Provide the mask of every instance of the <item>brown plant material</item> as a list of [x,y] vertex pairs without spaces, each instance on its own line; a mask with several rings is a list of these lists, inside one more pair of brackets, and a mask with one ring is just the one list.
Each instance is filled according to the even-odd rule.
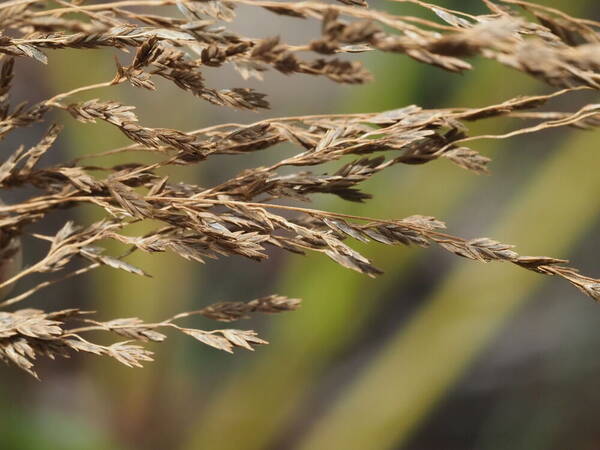
[[[176,322],[197,315],[227,323],[257,314],[297,310],[300,300],[274,295],[246,302],[221,302],[156,323],[146,323],[138,318],[122,318],[101,322],[76,309],[52,312],[12,308],[49,285],[104,266],[147,277],[145,271],[122,260],[133,251],[174,253],[185,259],[202,263],[209,259],[238,255],[258,261],[266,259],[272,246],[294,253],[322,253],[340,265],[373,277],[383,272],[347,243],[354,240],[392,245],[439,246],[450,253],[479,262],[507,262],[528,270],[565,279],[591,298],[600,301],[600,280],[582,275],[560,258],[521,256],[512,247],[488,238],[464,239],[442,231],[444,223],[431,217],[416,216],[395,220],[360,217],[295,206],[290,201],[310,201],[315,193],[330,194],[352,202],[365,202],[371,196],[360,189],[361,182],[396,164],[422,165],[442,158],[475,174],[487,173],[490,160],[466,144],[481,139],[504,139],[558,127],[595,128],[600,124],[600,105],[592,103],[572,112],[540,110],[549,100],[575,91],[600,89],[600,22],[575,18],[554,9],[519,0],[485,1],[490,13],[478,17],[416,0],[396,0],[416,4],[437,15],[437,20],[398,16],[370,9],[363,0],[343,0],[338,4],[257,0],[202,1],[172,0],[126,0],[89,4],[59,0],[57,9],[47,0],[10,0],[0,4],[0,139],[16,129],[46,121],[50,110],[65,110],[80,123],[106,122],[124,134],[133,144],[50,166],[41,163],[62,130],[51,124],[42,140],[31,148],[21,146],[6,153],[0,165],[0,189],[33,186],[42,192],[21,202],[0,207],[0,253],[4,260],[15,255],[17,241],[27,234],[27,227],[60,209],[91,203],[106,213],[105,219],[82,227],[68,222],[52,236],[31,235],[47,246],[45,257],[14,274],[2,274],[0,292],[31,274],[57,275],[0,302],[0,358],[34,375],[33,362],[39,355],[68,357],[73,351],[111,357],[130,367],[151,360],[151,353],[137,344],[163,341],[168,327],[225,352],[265,343],[254,331],[231,329],[202,330],[182,327]],[[221,106],[252,110],[270,108],[265,95],[245,87],[217,90],[205,84],[204,71],[231,63],[245,80],[273,69],[285,75],[300,74],[324,77],[336,83],[355,84],[369,82],[372,77],[359,61],[343,59],[344,54],[369,51],[398,53],[454,73],[473,69],[467,58],[485,58],[521,71],[561,90],[545,95],[519,97],[482,108],[424,109],[414,105],[377,113],[302,116],[265,119],[249,125],[225,124],[189,131],[141,126],[134,108],[109,99],[71,100],[71,96],[123,83],[152,91],[157,89],[156,78],[164,78],[193,97]],[[106,82],[80,87],[34,104],[11,105],[10,96],[17,58],[31,58],[46,65],[48,52],[68,48],[84,51],[102,47],[132,53],[128,65],[117,59],[114,77]],[[159,172],[166,166],[198,164],[216,154],[238,155],[262,150],[284,143],[292,144],[299,151],[268,166],[250,168],[217,185],[206,187],[171,181]],[[308,43],[291,45],[277,37],[258,39],[228,31],[226,23],[236,19],[236,5],[249,5],[294,18],[315,19],[322,23],[321,33]],[[499,135],[469,134],[469,122],[511,117],[517,125],[513,131]],[[155,162],[87,166],[83,162],[116,154],[133,155],[140,150],[153,155]],[[88,332],[103,331],[126,339],[107,346],[90,342]],[[106,255],[99,242],[108,239],[127,245],[130,250],[121,256]],[[142,236],[126,234],[130,224],[151,220],[156,228]],[[332,174],[308,169],[344,159]],[[179,12],[170,17],[165,6],[177,5]],[[73,269],[70,263],[78,258],[87,264]]]

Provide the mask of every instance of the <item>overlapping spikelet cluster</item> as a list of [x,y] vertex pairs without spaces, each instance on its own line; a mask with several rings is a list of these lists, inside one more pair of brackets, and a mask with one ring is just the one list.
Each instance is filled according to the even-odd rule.
[[[431,20],[399,16],[370,9],[363,0],[344,0],[339,4],[311,1],[292,2],[257,0],[126,0],[98,3],[75,0],[13,0],[0,3],[0,139],[19,128],[46,121],[50,110],[64,110],[81,123],[107,121],[132,141],[132,145],[89,156],[153,154],[156,161],[147,164],[132,162],[116,166],[85,166],[86,157],[50,166],[39,163],[61,132],[61,127],[51,123],[44,138],[32,148],[4,149],[0,169],[0,187],[4,190],[34,185],[42,193],[17,204],[0,206],[1,243],[14,249],[2,255],[6,261],[18,251],[14,243],[27,233],[27,226],[62,208],[91,203],[107,213],[104,221],[78,226],[69,222],[53,236],[32,235],[48,248],[45,257],[12,276],[3,276],[0,290],[33,273],[60,274],[0,302],[0,358],[35,375],[32,361],[39,355],[66,356],[74,350],[109,356],[127,365],[138,366],[152,355],[134,342],[161,341],[166,337],[158,330],[175,329],[223,351],[265,343],[252,331],[229,329],[207,331],[181,327],[176,321],[195,314],[226,322],[243,318],[254,312],[274,313],[296,309],[300,301],[276,295],[246,302],[220,303],[154,324],[134,318],[97,322],[78,309],[51,312],[12,308],[47,286],[103,265],[145,276],[144,271],[102,251],[99,240],[112,239],[143,252],[173,252],[193,262],[235,254],[259,261],[268,257],[268,247],[278,247],[294,253],[319,252],[348,268],[373,276],[382,273],[370,260],[350,247],[348,240],[373,241],[389,245],[437,245],[454,254],[477,261],[505,261],[536,272],[563,278],[591,297],[600,301],[600,281],[582,275],[558,258],[519,256],[512,247],[487,238],[467,240],[443,232],[444,224],[432,217],[414,216],[397,220],[366,218],[296,206],[290,200],[310,201],[314,193],[330,194],[359,203],[371,197],[360,189],[360,183],[395,164],[424,164],[442,157],[471,172],[486,173],[489,159],[466,145],[478,139],[501,139],[563,126],[594,128],[600,123],[600,106],[592,103],[574,112],[540,111],[547,100],[578,90],[600,89],[600,22],[574,18],[553,9],[518,0],[484,1],[489,14],[477,16],[438,7],[416,0],[398,0],[419,5],[436,14]],[[482,57],[526,73],[560,90],[545,95],[515,98],[490,107],[425,110],[415,105],[378,113],[326,115],[266,119],[245,126],[226,124],[190,131],[148,127],[139,123],[134,107],[106,99],[92,99],[75,104],[70,96],[122,83],[154,91],[156,77],[164,78],[196,98],[221,106],[251,110],[269,108],[265,95],[248,88],[215,89],[207,85],[202,74],[206,68],[232,64],[244,80],[272,69],[282,73],[321,76],[338,83],[359,84],[373,78],[360,62],[343,60],[344,53],[394,52],[456,73],[473,69],[465,58]],[[98,48],[135,49],[128,65],[117,62],[114,78],[102,83],[81,87],[34,104],[11,105],[9,95],[18,58],[32,58],[46,65],[48,51],[68,48],[86,50]],[[174,165],[192,165],[218,154],[236,155],[263,150],[286,142],[294,145],[299,152],[272,165],[250,168],[217,186],[206,187],[176,182],[161,174],[161,169]],[[237,19],[234,7],[240,5],[262,8],[278,15],[322,21],[322,33],[306,44],[287,44],[277,37],[259,40],[228,31],[226,23]],[[503,117],[515,118],[522,126],[504,135],[469,135],[467,123]],[[127,339],[105,347],[87,340],[87,332],[102,330]],[[129,224],[148,220],[162,224],[142,237],[124,233]],[[331,174],[306,169],[343,158],[347,161]],[[73,270],[67,265],[76,257],[88,263]],[[298,167],[296,172],[281,174],[283,167]],[[315,54],[314,59],[301,59],[300,54]]]

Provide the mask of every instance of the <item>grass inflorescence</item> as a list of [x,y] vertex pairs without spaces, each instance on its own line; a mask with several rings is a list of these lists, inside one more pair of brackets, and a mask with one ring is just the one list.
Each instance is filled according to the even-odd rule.
[[[109,356],[128,366],[139,366],[153,355],[139,343],[164,341],[168,329],[184,333],[205,344],[226,351],[267,343],[252,330],[226,329],[202,330],[180,326],[181,320],[197,314],[221,322],[240,320],[254,313],[277,313],[298,309],[300,300],[274,295],[246,302],[222,302],[153,323],[127,317],[100,323],[79,308],[51,312],[19,308],[25,300],[50,285],[104,266],[146,277],[145,271],[124,261],[131,252],[170,252],[202,264],[208,259],[238,255],[258,261],[268,258],[270,246],[294,253],[322,253],[344,267],[375,277],[383,271],[349,245],[353,240],[391,245],[439,246],[450,253],[479,262],[508,262],[527,270],[564,279],[595,300],[600,301],[600,280],[583,275],[559,258],[519,255],[512,246],[487,238],[465,239],[446,232],[444,223],[433,217],[415,216],[399,219],[362,217],[298,206],[297,200],[310,202],[315,194],[328,194],[352,202],[366,202],[372,197],[361,189],[361,183],[397,164],[423,165],[443,158],[465,170],[479,174],[487,172],[490,159],[470,146],[479,139],[504,139],[560,127],[595,128],[600,124],[600,105],[591,103],[574,111],[550,111],[541,108],[552,98],[600,89],[600,22],[576,18],[554,9],[519,0],[484,1],[488,14],[477,16],[415,0],[396,0],[419,5],[436,14],[439,20],[405,17],[370,9],[363,0],[342,0],[339,5],[313,1],[291,2],[259,0],[124,0],[90,4],[80,0],[14,0],[0,3],[0,138],[32,124],[47,123],[47,132],[37,144],[5,151],[0,169],[0,189],[36,188],[39,193],[18,203],[0,205],[1,293],[31,274],[46,274],[50,277],[31,288],[0,300],[0,358],[36,376],[33,366],[37,355],[67,356],[74,351]],[[233,66],[244,80],[262,77],[267,70],[322,77],[340,84],[363,84],[374,78],[357,59],[344,56],[376,51],[394,53],[456,73],[474,69],[468,59],[485,58],[529,75],[557,89],[545,95],[516,97],[488,107],[427,109],[412,105],[378,113],[318,115],[272,118],[245,125],[227,123],[189,131],[145,126],[139,121],[134,106],[95,97],[94,90],[124,84],[154,92],[161,77],[198,100],[225,107],[249,110],[269,109],[267,95],[245,87],[218,89],[207,84],[202,71],[207,67]],[[42,64],[48,63],[47,52],[68,48],[84,51],[103,47],[131,51],[127,65],[117,60],[112,79],[57,94],[36,103],[13,105],[10,96],[19,58],[31,58]],[[239,155],[260,151],[285,143],[295,146],[298,152],[267,166],[251,167],[217,185],[204,187],[171,179],[162,173],[166,167],[196,165],[215,155]],[[259,39],[240,35],[226,28],[240,5],[262,8],[276,15],[321,21],[321,34],[302,44],[288,44],[278,37]],[[128,138],[132,144],[52,165],[41,164],[65,126],[73,126],[70,117],[82,123],[107,122]],[[95,223],[77,225],[69,221],[53,235],[32,234],[27,228],[60,209],[77,207],[88,203],[105,212],[105,218]],[[469,122],[510,118],[519,125],[506,134],[469,134]],[[47,247],[45,257],[17,271],[22,238],[35,239]],[[108,346],[91,342],[89,332],[104,331],[126,339]],[[128,250],[123,255],[109,256],[99,242],[108,239],[124,244]],[[143,236],[127,233],[128,226],[144,221],[158,225]],[[102,158],[119,153],[131,158],[125,165],[101,165]],[[51,112],[66,111],[63,125],[48,123]],[[345,159],[333,173],[319,171],[319,166]],[[141,150],[154,157],[151,163],[140,163],[134,158]],[[89,100],[74,102],[75,94],[91,95]],[[69,263],[76,258],[85,262],[74,269]]]

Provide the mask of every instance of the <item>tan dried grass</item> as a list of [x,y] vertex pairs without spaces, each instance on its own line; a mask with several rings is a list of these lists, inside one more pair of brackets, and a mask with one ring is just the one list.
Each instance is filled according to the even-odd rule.
[[[49,246],[44,258],[17,273],[2,275],[1,290],[34,273],[60,274],[0,302],[0,358],[36,376],[33,366],[36,356],[68,356],[73,350],[111,357],[127,366],[139,366],[152,355],[136,343],[165,340],[164,330],[171,328],[224,351],[266,343],[255,332],[233,329],[201,330],[179,326],[177,321],[199,314],[224,323],[245,318],[254,312],[275,313],[297,309],[300,300],[273,295],[248,302],[222,302],[151,324],[134,317],[99,323],[78,309],[50,312],[11,308],[48,286],[104,265],[145,277],[145,272],[122,259],[133,251],[173,252],[192,262],[237,254],[258,261],[268,257],[267,247],[278,247],[294,253],[321,252],[342,266],[376,277],[382,271],[345,242],[351,239],[394,245],[439,246],[453,254],[480,262],[505,261],[540,274],[561,277],[595,300],[600,300],[600,281],[580,274],[560,258],[520,256],[511,246],[487,238],[465,239],[440,231],[446,226],[433,217],[414,216],[398,220],[369,218],[276,203],[278,199],[310,201],[317,192],[356,202],[368,201],[370,195],[360,190],[360,183],[396,164],[426,164],[442,157],[471,172],[486,173],[490,159],[464,145],[479,139],[503,139],[558,127],[597,128],[600,106],[594,103],[572,112],[539,110],[549,99],[576,91],[600,89],[600,22],[574,18],[557,10],[518,0],[484,1],[490,13],[477,17],[415,0],[403,0],[433,11],[444,23],[370,10],[362,0],[344,0],[340,6],[308,1],[290,3],[259,0],[128,0],[86,5],[83,1],[15,0],[0,4],[0,139],[16,129],[46,121],[50,110],[63,110],[82,123],[107,122],[124,134],[133,144],[43,168],[39,161],[51,148],[62,128],[53,124],[37,146],[16,148],[0,166],[0,188],[9,189],[30,185],[44,192],[18,204],[0,206],[2,259],[7,262],[17,254],[19,239],[28,235],[27,227],[61,208],[92,204],[105,211],[105,220],[80,227],[68,222],[53,236],[31,235]],[[372,51],[393,52],[457,73],[473,69],[465,57],[484,57],[528,74],[560,90],[547,95],[520,97],[483,108],[423,109],[415,105],[381,113],[322,115],[267,119],[249,125],[225,124],[189,131],[141,126],[132,106],[109,100],[68,101],[73,95],[124,83],[147,90],[156,90],[155,78],[164,78],[192,96],[219,106],[253,110],[269,108],[265,95],[247,88],[215,89],[205,84],[202,68],[232,64],[244,79],[261,76],[267,70],[324,77],[337,83],[356,84],[371,81],[371,75],[359,62],[340,59],[344,54]],[[129,66],[116,63],[115,76],[107,82],[81,87],[34,104],[11,105],[9,95],[15,73],[14,58],[31,58],[46,64],[46,51],[68,48],[87,50],[102,47],[136,50]],[[294,144],[299,152],[272,165],[250,168],[218,185],[206,188],[191,184],[174,183],[159,172],[169,165],[195,165],[216,154],[236,155],[263,150],[282,143]],[[256,39],[214,27],[214,23],[231,21],[239,4],[263,8],[276,14],[322,21],[322,35],[303,45],[286,44],[280,38]],[[523,125],[503,135],[468,135],[467,122],[512,117]],[[154,154],[156,162],[114,166],[84,166],[83,161],[119,153],[134,155],[138,150]],[[144,236],[127,236],[123,230],[131,224],[148,219],[163,224]],[[108,238],[125,244],[130,250],[122,257],[105,255],[98,242]],[[88,339],[89,331],[104,331],[128,339],[105,347]],[[332,174],[307,171],[306,167],[323,165],[347,156],[355,158]],[[164,6],[176,5],[181,13],[176,18],[166,15]],[[77,257],[88,264],[72,270],[66,266]],[[286,175],[279,173],[281,167],[305,168]],[[300,59],[299,52],[317,53],[315,60]],[[518,12],[523,9],[535,16],[534,23]]]

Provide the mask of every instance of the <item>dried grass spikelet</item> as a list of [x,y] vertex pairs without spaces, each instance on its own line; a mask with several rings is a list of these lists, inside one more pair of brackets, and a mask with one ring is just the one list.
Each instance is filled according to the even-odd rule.
[[[78,351],[112,358],[130,367],[151,360],[151,353],[139,344],[164,341],[170,328],[225,352],[266,343],[254,331],[233,329],[201,330],[182,326],[180,321],[198,315],[221,322],[233,322],[257,313],[277,313],[298,309],[300,300],[274,295],[246,302],[220,302],[152,324],[135,317],[100,321],[77,309],[51,312],[14,307],[47,286],[103,266],[146,277],[145,271],[123,260],[131,251],[171,252],[194,262],[235,255],[261,261],[269,257],[269,248],[276,247],[295,253],[321,253],[344,267],[375,277],[383,272],[350,245],[353,240],[391,245],[438,246],[451,253],[477,262],[506,262],[540,274],[562,278],[596,300],[600,300],[600,281],[580,274],[560,258],[520,256],[513,247],[488,238],[465,239],[446,232],[444,223],[432,217],[415,216],[394,220],[361,217],[289,205],[290,200],[310,201],[315,193],[330,194],[352,202],[367,202],[371,195],[361,190],[361,183],[397,164],[422,165],[443,159],[476,174],[487,173],[490,159],[470,146],[478,139],[503,139],[565,126],[588,129],[599,126],[600,107],[593,102],[573,112],[542,109],[549,100],[579,90],[588,91],[600,89],[600,22],[575,18],[556,10],[520,0],[483,1],[489,12],[478,16],[410,0],[438,17],[434,20],[394,15],[370,9],[364,0],[343,0],[336,4],[263,0],[196,1],[176,0],[122,0],[93,4],[61,2],[57,9],[47,0],[9,0],[0,5],[0,139],[17,129],[47,121],[49,111],[64,110],[81,123],[107,122],[130,140],[131,145],[48,166],[41,162],[62,130],[52,124],[37,145],[7,150],[0,165],[0,189],[34,186],[41,193],[16,204],[0,205],[0,293],[8,297],[8,288],[31,274],[46,274],[45,280],[0,302],[0,358],[36,376],[33,364],[38,355],[66,357]],[[265,95],[243,86],[245,80],[271,70],[287,75],[304,74],[346,84],[368,83],[373,78],[359,61],[345,59],[345,55],[373,51],[396,53],[451,72],[473,70],[468,58],[484,58],[512,68],[562,89],[545,95],[519,97],[482,108],[424,109],[414,105],[384,112],[272,118],[245,125],[225,124],[189,131],[147,127],[139,122],[134,106],[101,97],[75,102],[71,96],[119,84],[155,91],[159,77],[188,93],[191,101],[205,101],[220,106],[251,110],[270,108]],[[12,104],[9,98],[19,57],[48,63],[46,52],[68,49],[114,48],[115,53],[130,51],[129,63],[117,59],[114,77],[102,83],[79,87],[33,104]],[[290,143],[299,151],[268,166],[250,168],[215,186],[205,187],[173,181],[160,173],[166,166],[198,164],[216,154],[236,155],[265,150],[283,143]],[[236,5],[247,5],[285,16],[321,21],[321,33],[306,43],[290,44],[277,37],[259,39],[230,31],[227,24],[236,18]],[[44,258],[18,271],[19,239],[28,234],[28,226],[63,208],[71,208],[90,203],[106,213],[103,221],[80,225],[68,222],[52,235],[30,235],[47,249]],[[205,82],[204,71],[230,64],[240,73],[242,86],[216,90]],[[512,117],[518,124],[513,131],[498,135],[470,135],[469,122]],[[87,160],[120,153],[133,159],[119,166],[85,164]],[[107,255],[99,243],[108,238],[126,245],[129,250],[122,256]],[[145,235],[132,235],[125,230],[130,224],[149,220],[161,224]],[[100,345],[89,340],[91,331],[103,331],[120,339],[112,345]],[[154,163],[138,163],[133,156],[140,150],[154,156]],[[318,166],[345,159],[333,173],[321,172]],[[173,14],[163,7],[175,4],[179,11]],[[85,262],[74,269],[68,264],[75,259]]]

